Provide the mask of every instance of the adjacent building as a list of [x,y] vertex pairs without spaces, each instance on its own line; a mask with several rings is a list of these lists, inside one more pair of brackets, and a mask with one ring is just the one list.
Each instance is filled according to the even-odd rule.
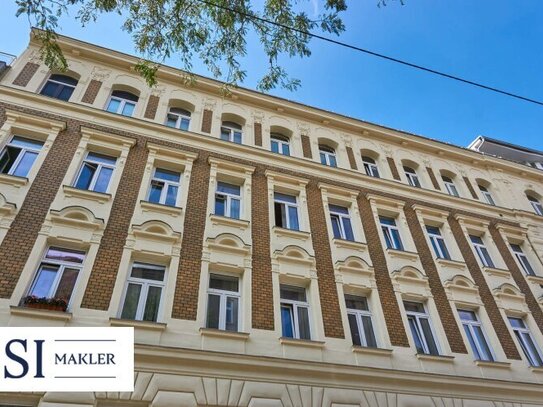
[[477,146],[506,144],[483,138],[466,149],[241,88],[223,98],[220,82],[198,76],[195,86],[182,86],[182,71],[163,66],[158,71],[158,86],[151,88],[131,69],[137,58],[63,36],[58,39],[70,66],[67,72],[50,72],[39,58],[39,45],[32,35],[28,47],[4,73],[0,81],[0,326],[130,326],[135,328],[135,391],[130,393],[40,393],[0,394],[0,404],[29,406],[128,407],[151,406],[385,406],[390,407],[463,406],[468,407],[543,406],[543,172],[526,157],[516,158]]

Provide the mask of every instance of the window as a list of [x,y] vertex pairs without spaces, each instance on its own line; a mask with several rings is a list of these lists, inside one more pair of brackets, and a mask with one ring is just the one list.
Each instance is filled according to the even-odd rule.
[[74,185],[75,188],[88,190],[97,192],[106,193],[108,189],[110,180],[114,169],[115,168],[116,158],[92,152],[88,152],[86,159],[84,161]]
[[111,95],[106,110],[113,113],[121,114],[127,116],[132,116],[134,110],[139,98],[135,95],[126,91],[114,90]]
[[78,82],[79,81],[69,76],[57,74],[52,74],[49,78],[41,90],[40,94],[62,100],[67,101],[69,100]]
[[414,169],[408,166],[403,166],[404,172],[409,184],[410,185],[416,187],[421,187],[421,186],[418,175]]
[[329,208],[334,238],[346,240],[354,241],[354,237],[353,232],[351,221],[349,213],[349,209],[341,206],[329,204]]
[[459,194],[457,189],[453,181],[450,177],[442,175],[442,179],[445,185],[446,189],[449,194],[450,195],[454,196],[459,197]]
[[298,212],[297,197],[275,192],[274,197],[275,225],[279,227],[295,230],[299,230]]
[[530,202],[534,210],[537,215],[543,216],[543,206],[539,200],[533,196],[527,195],[527,198]]
[[374,159],[370,157],[366,156],[362,156],[363,165],[366,175],[372,176],[378,178],[380,177],[378,167]]
[[533,366],[543,366],[543,358],[540,351],[535,343],[529,330],[526,326],[522,318],[508,317],[509,321],[515,335],[523,351],[529,362]]
[[530,275],[534,276],[535,272],[529,261],[527,257],[523,252],[519,244],[512,244],[510,245],[515,256],[520,264],[521,264],[522,268],[527,275]]
[[319,151],[321,164],[333,167],[337,167],[337,163],[335,150],[333,148],[323,145],[319,145]]
[[227,121],[223,121],[221,128],[221,139],[239,144],[243,143],[242,142],[242,126],[234,122]]
[[309,311],[309,305],[306,298],[306,292],[305,288],[285,285],[280,286],[281,309],[282,335],[284,337],[310,340],[311,338],[310,332]]
[[162,204],[170,206],[176,206],[180,187],[180,179],[181,173],[164,169],[156,168],[153,175],[149,192],[148,201],[150,202]]
[[435,355],[439,355],[439,351],[434,336],[431,326],[429,316],[426,311],[424,305],[416,302],[404,301],[404,305],[406,312],[409,325],[418,354],[421,353]]
[[426,225],[426,229],[430,240],[435,254],[437,258],[446,259],[450,259],[450,255],[447,248],[444,240],[442,236],[438,227],[430,226]]
[[165,277],[165,266],[134,262],[132,266],[130,277],[128,278],[125,293],[121,315],[121,319],[129,319],[156,322],[158,319]]
[[28,292],[28,295],[40,298],[50,298],[61,299],[65,301],[69,304],[73,291],[85,257],[85,253],[80,251],[55,247],[50,247],[46,252]]
[[399,250],[404,250],[400,235],[399,230],[394,219],[382,216],[379,216],[381,226],[387,248]]
[[458,310],[462,325],[473,352],[477,360],[495,361],[487,341],[480,322],[477,318],[476,312],[469,310]]
[[4,149],[0,157],[0,173],[23,177],[27,176],[44,143],[37,141],[17,136],[14,136]]
[[217,190],[215,194],[215,214],[218,215],[238,219],[240,218],[240,214],[241,190],[240,186],[230,184],[223,182],[218,182],[217,186]]
[[239,279],[236,277],[214,274],[210,274],[208,293],[207,318],[206,327],[211,328],[230,331],[238,331],[240,308]]
[[191,112],[182,108],[170,107],[166,120],[166,125],[170,127],[176,128],[187,131],[189,130],[190,121],[191,117]]
[[290,153],[289,138],[280,134],[276,133],[271,133],[271,150],[272,152],[282,154],[288,156],[290,155]]
[[495,267],[493,262],[487,249],[484,244],[481,237],[472,235],[470,235],[470,239],[472,243],[474,248],[478,255],[484,267],[490,267],[494,268]]
[[374,332],[371,313],[369,309],[367,300],[365,297],[350,295],[345,295],[345,299],[349,324],[350,328],[353,345],[372,347],[377,347],[377,344]]
[[488,190],[488,188],[482,185],[478,184],[478,187],[482,194],[488,204],[495,206],[496,204],[491,194]]

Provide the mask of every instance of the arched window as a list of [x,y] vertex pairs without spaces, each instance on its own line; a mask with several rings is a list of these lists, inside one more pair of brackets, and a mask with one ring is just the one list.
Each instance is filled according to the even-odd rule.
[[319,147],[320,158],[321,164],[333,167],[337,167],[337,163],[335,150],[332,148],[328,146],[320,144]]
[[456,186],[453,181],[451,177],[444,175],[442,175],[442,179],[445,185],[446,189],[449,194],[450,195],[454,196],[459,197],[459,194]]
[[535,196],[531,195],[527,195],[527,198],[530,202],[536,214],[543,216],[543,206],[541,203]]
[[79,80],[73,78],[69,76],[57,74],[52,74],[47,81],[41,90],[40,94],[62,100],[67,101],[69,100]]
[[111,94],[106,110],[113,113],[121,114],[127,116],[132,116],[133,112],[138,101],[139,97],[132,93],[127,91],[118,90],[114,90]]
[[478,187],[482,194],[488,204],[495,206],[496,204],[492,196],[492,195],[486,186],[485,186],[480,183],[478,183]]
[[289,138],[279,133],[271,133],[270,144],[271,142],[271,151],[277,153],[282,154],[288,156],[290,155],[290,146],[289,142],[290,142]]
[[412,167],[404,165],[403,168],[404,172],[409,184],[412,186],[417,187],[421,187],[420,181],[418,176],[416,172]]
[[242,126],[234,122],[230,121],[223,121],[221,128],[221,139],[239,144],[243,143],[242,142]]
[[374,159],[368,156],[362,156],[362,160],[364,169],[367,175],[379,178],[380,176],[378,167]]
[[176,128],[188,131],[189,129],[191,116],[191,112],[185,109],[177,107],[170,107],[167,116],[166,121],[166,125],[170,127]]

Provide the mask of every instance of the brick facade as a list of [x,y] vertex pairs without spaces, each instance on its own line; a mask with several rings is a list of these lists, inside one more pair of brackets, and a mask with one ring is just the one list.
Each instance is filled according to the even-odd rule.
[[389,166],[394,180],[398,180],[399,181],[401,179],[399,174],[398,169],[394,160],[392,157],[386,157],[387,161]]
[[182,245],[173,304],[172,317],[180,319],[196,320],[197,312],[203,243],[207,213],[207,204],[209,187],[210,167],[207,153],[201,152],[193,164],[192,169],[188,195],[183,228]]
[[432,168],[430,167],[426,167],[427,172],[431,180],[433,187],[437,190],[441,190],[440,186],[438,182],[434,172]]
[[109,307],[112,294],[130,226],[130,222],[136,205],[141,182],[147,161],[148,151],[144,141],[139,140],[129,151],[112,206],[109,219],[105,228],[104,232],[82,302],[81,307],[86,308],[106,311]]
[[262,124],[259,122],[255,122],[254,125],[254,142],[256,146],[262,146]]
[[355,157],[353,150],[350,146],[347,146],[346,149],[350,166],[351,169],[356,170],[358,169]]
[[213,111],[204,108],[203,113],[201,131],[205,133],[211,133],[212,126],[213,112]]
[[312,159],[311,143],[308,135],[301,135],[301,137],[303,156],[306,158]]
[[160,99],[158,96],[154,95],[150,95],[147,104],[146,109],[144,115],[144,117],[151,120],[155,118],[156,114],[159,104]]
[[93,104],[101,88],[102,84],[102,82],[94,79],[92,79],[89,83],[82,98],[82,102],[84,103]]
[[464,176],[463,179],[472,197],[477,200],[479,199],[477,194],[471,182],[468,177]]
[[23,68],[14,80],[12,84],[23,87],[27,86],[27,85],[39,68],[39,64],[33,63],[28,61]]

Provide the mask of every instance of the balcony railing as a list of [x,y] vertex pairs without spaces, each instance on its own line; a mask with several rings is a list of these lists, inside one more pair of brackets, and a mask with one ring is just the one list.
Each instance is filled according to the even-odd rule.
[[0,53],[0,76],[8,69],[15,60],[16,56],[7,53],[1,52]]

